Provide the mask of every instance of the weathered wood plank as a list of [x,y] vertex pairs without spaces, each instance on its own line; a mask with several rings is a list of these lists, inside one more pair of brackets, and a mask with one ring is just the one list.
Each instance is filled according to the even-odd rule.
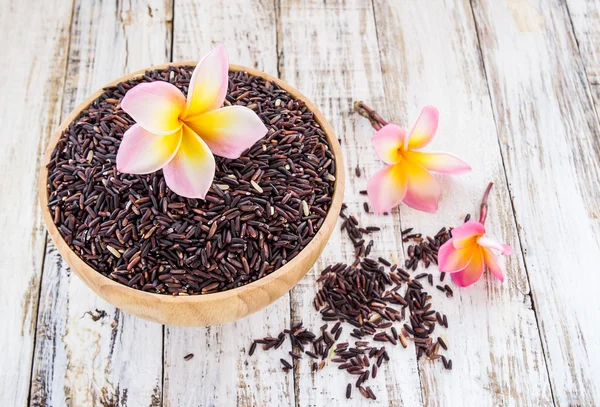
[[[100,405],[160,405],[162,381],[162,327],[122,313],[96,296],[76,277],[71,274],[51,243],[49,243],[44,266],[31,394],[31,405],[73,405],[77,406]],[[170,0],[121,2],[76,2],[71,31],[71,42],[62,114],[65,115],[91,92],[124,73],[150,65],[167,62],[170,54],[172,7]]]
[[[403,205],[400,212],[403,225],[433,236],[443,226],[459,226],[468,211],[477,219],[480,199],[488,182],[494,181],[490,213],[486,225],[489,231],[515,248],[515,254],[506,261],[507,278],[504,285],[487,277],[472,287],[461,289],[453,285],[448,275],[445,282],[455,287],[455,298],[450,299],[431,286],[434,306],[449,317],[450,329],[435,329],[450,345],[448,356],[453,359],[453,372],[446,371],[441,363],[420,362],[426,405],[490,405],[552,405],[552,399],[538,330],[529,295],[530,291],[524,266],[505,178],[489,96],[480,60],[477,37],[469,1],[455,0],[411,1],[375,0],[375,8],[389,117],[406,128],[410,128],[424,105],[431,104],[440,110],[440,124],[436,138],[427,150],[452,151],[472,165],[473,173],[455,177],[440,177],[443,195],[438,212],[434,214],[419,212]],[[434,281],[439,284],[437,268],[433,267]]]
[[579,50],[580,57],[582,61],[595,103],[597,116],[600,105],[600,0],[566,0],[567,7]]
[[600,0],[567,0],[566,3],[570,18],[573,27],[580,53],[580,57],[583,62],[588,79],[591,85],[600,85]]
[[[0,273],[6,288],[0,299],[0,313],[3,327],[0,331],[0,399],[4,405],[25,406],[28,398],[40,282],[45,246],[45,234],[36,196],[36,180],[42,154],[51,133],[59,122],[72,4],[66,1],[39,1],[31,2],[9,1],[3,3],[0,15],[0,36],[3,40],[0,45],[5,76],[0,85],[0,93],[5,96],[0,115],[3,131],[0,141],[0,170],[3,175],[0,179],[0,229],[3,235],[0,247]],[[36,13],[31,13],[31,7],[37,8]]]
[[[190,328],[166,327],[164,363],[165,378],[164,406],[224,406],[228,405],[255,406],[294,405],[294,395],[292,375],[281,372],[279,358],[288,357],[287,352],[291,350],[289,341],[279,349],[263,352],[259,347],[251,358],[247,354],[251,340],[268,335],[276,335],[290,323],[289,297],[285,296],[267,308],[238,322],[205,328]],[[259,69],[277,76],[275,2],[270,0],[260,1],[224,0],[217,8],[213,3],[179,0],[175,2],[174,60],[198,60],[214,46],[222,43],[227,46],[230,62]],[[185,361],[184,356],[190,353],[195,354],[191,360]]]
[[485,67],[511,192],[540,327],[556,404],[563,406],[589,406],[600,404],[600,355],[595,350],[600,348],[596,325],[588,319],[600,311],[600,300],[596,293],[600,278],[597,271],[600,258],[599,222],[600,172],[600,133],[564,1],[492,1],[476,0],[474,4],[474,12],[481,41]]
[[594,103],[596,107],[596,113],[600,120],[599,108],[600,106],[600,85],[590,85],[591,92]]
[[[345,200],[349,207],[349,213],[355,214],[363,225],[380,226],[382,231],[375,234],[372,256],[381,256],[391,259],[397,258],[401,250],[399,221],[397,216],[379,216],[365,214],[361,205],[367,200],[358,192],[366,186],[366,176],[357,177],[355,171],[356,166],[364,173],[372,173],[381,165],[370,145],[371,129],[368,121],[353,113],[353,100],[365,99],[381,106],[385,104],[374,19],[370,2],[358,1],[281,1],[279,23],[280,69],[282,77],[306,95],[321,108],[341,139],[348,179]],[[341,371],[331,361],[324,369],[313,374],[307,361],[301,359],[296,367],[297,406],[309,406],[371,405],[372,401],[364,399],[354,385],[357,378]],[[383,365],[375,380],[369,380],[368,384],[377,395],[377,403],[384,405],[401,405],[414,406],[423,405],[414,348],[388,347],[391,361]],[[342,236],[338,227],[322,256],[306,277],[292,291],[293,322],[303,321],[305,325],[316,331],[323,323],[312,302],[317,290],[316,278],[327,265],[339,262],[353,263],[354,249],[347,236]],[[352,330],[350,324],[344,324],[345,332],[340,339],[355,341],[349,334]],[[346,383],[353,383],[352,400],[345,400]]]

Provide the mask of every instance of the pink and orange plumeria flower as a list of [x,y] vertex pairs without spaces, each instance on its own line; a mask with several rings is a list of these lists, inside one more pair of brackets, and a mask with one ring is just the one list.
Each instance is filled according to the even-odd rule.
[[117,170],[123,173],[138,174],[152,173],[162,168],[167,186],[178,195],[190,198],[204,198],[212,183],[215,172],[215,162],[213,154],[226,158],[235,159],[267,133],[267,128],[253,111],[243,106],[223,106],[228,86],[228,59],[224,46],[218,46],[205,56],[196,67],[191,77],[187,99],[177,87],[167,82],[159,81],[139,84],[127,92],[121,103],[121,108],[137,122],[125,132],[116,159]]
[[486,230],[484,225],[487,214],[487,200],[492,184],[490,184],[487,189],[482,203],[480,221],[471,220],[458,227],[452,229],[452,238],[442,245],[438,252],[439,271],[450,273],[454,282],[461,287],[466,287],[478,281],[486,268],[500,281],[504,280],[503,270],[499,267],[497,258],[493,250],[498,250],[503,256],[512,254],[512,248],[506,244],[502,244],[493,238],[486,236]]
[[379,129],[372,139],[377,154],[388,166],[376,173],[369,181],[367,187],[368,195],[374,210],[378,213],[387,212],[402,202],[418,210],[430,212],[437,212],[441,191],[439,183],[429,171],[447,174],[461,174],[471,170],[470,166],[462,160],[452,154],[441,152],[426,152],[418,151],[431,142],[437,130],[439,113],[435,107],[427,106],[422,111],[420,116],[410,132],[407,132],[399,126],[385,122],[377,115],[370,118],[375,127]]

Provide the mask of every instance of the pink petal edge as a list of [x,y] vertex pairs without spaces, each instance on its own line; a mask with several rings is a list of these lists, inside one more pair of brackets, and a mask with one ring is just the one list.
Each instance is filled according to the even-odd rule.
[[482,246],[487,248],[499,250],[502,255],[509,255],[512,253],[512,249],[509,245],[501,243],[495,239],[484,235],[477,239],[477,243]]
[[495,254],[490,250],[484,247],[482,251],[485,263],[488,269],[491,273],[495,277],[502,282],[504,281],[504,277],[502,269],[499,266],[497,262],[497,258]]
[[486,231],[485,226],[481,222],[474,220],[470,220],[452,229],[452,238],[460,238],[476,236],[480,236],[484,235]]
[[241,154],[253,145],[267,134],[268,130],[262,121],[254,111],[242,106],[230,106],[208,112],[186,120],[186,125],[202,138],[214,154],[223,157],[233,159],[239,158]]
[[177,151],[181,142],[181,129],[170,135],[158,135],[150,133],[138,124],[133,124],[124,134],[117,153],[116,162],[117,171],[130,174],[146,174],[154,172],[158,170],[168,163],[173,158]]
[[406,193],[407,184],[405,175],[401,166],[397,165],[389,165],[379,171],[370,178],[367,184],[367,193],[372,207],[375,212],[380,214],[388,211],[400,204],[404,198]]
[[216,167],[214,157],[205,142],[186,126],[184,124],[182,132],[182,141],[179,149],[177,153],[173,158],[163,169],[166,184],[172,191],[181,196],[189,198],[197,198],[204,199],[213,182]]
[[441,152],[431,152],[409,151],[406,154],[408,159],[428,170],[440,173],[454,175],[463,174],[471,171],[471,167],[464,161],[452,154]]
[[146,83],[142,83],[132,88],[126,93],[121,102],[121,108],[128,114],[142,127],[149,132],[159,135],[165,135],[173,133],[181,128],[181,123],[179,120],[179,116],[185,106],[186,100],[182,92],[176,87],[168,82],[160,81]]
[[224,102],[228,86],[228,75],[229,63],[225,45],[219,45],[206,54],[198,64],[194,70],[190,81],[186,105],[182,115],[182,119],[195,116],[221,107]]
[[387,124],[375,133],[372,139],[372,143],[379,158],[387,164],[397,164],[402,158],[401,151],[403,148],[406,136],[406,131],[395,124]]
[[400,165],[404,166],[407,176],[407,190],[403,202],[414,209],[427,212],[436,212],[438,208],[438,204],[441,196],[441,189],[439,183],[431,174],[421,167],[404,161]]
[[427,145],[433,138],[438,128],[439,114],[438,110],[432,106],[425,106],[422,110],[420,115],[410,132],[406,142],[406,149],[412,150],[421,148]]
[[466,268],[459,272],[451,274],[451,278],[458,286],[462,287],[466,287],[471,285],[478,281],[482,277],[485,266],[483,255],[481,251],[477,252],[479,253],[475,253]]
[[454,273],[462,271],[468,265],[471,260],[473,253],[470,249],[456,249],[452,243],[452,239],[451,239],[442,245],[438,251],[438,256],[439,272]]

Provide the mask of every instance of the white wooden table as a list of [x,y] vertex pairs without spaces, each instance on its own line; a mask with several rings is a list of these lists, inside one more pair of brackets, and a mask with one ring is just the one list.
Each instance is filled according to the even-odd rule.
[[[417,406],[592,406],[600,404],[600,167],[600,0],[116,0],[2,0],[0,10],[0,50],[2,54],[0,176],[0,406],[317,406],[362,405]],[[331,367],[312,374],[306,362],[287,375],[280,370],[279,358],[287,355],[290,346],[246,356],[251,339],[277,333],[297,320],[316,329],[322,321],[312,308],[317,273],[328,263],[350,260],[353,248],[337,229],[319,262],[292,292],[265,310],[239,322],[216,327],[187,329],[156,325],[123,313],[93,295],[68,269],[46,236],[36,198],[36,178],[43,149],[60,120],[90,92],[124,73],[172,60],[197,59],[218,43],[226,43],[231,62],[258,68],[288,81],[320,106],[342,140],[349,182],[345,200],[364,223],[383,227],[375,242],[375,253],[402,260],[401,227],[413,226],[430,235],[442,225],[458,224],[468,211],[474,214],[487,181],[495,182],[487,228],[517,249],[505,264],[508,277],[504,284],[486,279],[448,299],[436,296],[433,301],[448,314],[451,328],[444,332],[455,368],[451,372],[427,361],[417,361],[412,347],[391,349],[391,360],[372,383],[378,402],[364,400],[355,390],[349,403],[343,395],[348,375]],[[372,133],[368,121],[352,113],[352,101],[362,99],[395,122],[408,127],[426,103],[441,110],[440,128],[431,148],[456,152],[473,166],[472,174],[442,180],[444,195],[437,214],[423,214],[402,206],[387,217],[366,214],[361,210],[367,177],[381,167],[368,141]],[[354,167],[361,167],[363,177],[355,177]]]

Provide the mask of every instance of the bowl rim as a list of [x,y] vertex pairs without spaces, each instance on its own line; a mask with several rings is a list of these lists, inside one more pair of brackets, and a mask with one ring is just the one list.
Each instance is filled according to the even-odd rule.
[[312,113],[324,132],[335,160],[335,177],[334,190],[330,207],[319,230],[311,240],[293,259],[270,274],[247,284],[229,290],[208,294],[176,295],[153,293],[133,288],[113,280],[94,269],[86,263],[69,247],[58,230],[48,207],[47,182],[48,172],[47,165],[62,133],[72,123],[76,117],[104,92],[104,89],[125,81],[142,76],[148,71],[164,69],[171,67],[196,66],[197,61],[181,61],[152,66],[121,76],[92,93],[74,108],[62,121],[51,137],[46,148],[40,168],[38,180],[38,198],[45,225],[59,253],[77,275],[98,294],[97,287],[108,286],[130,294],[134,297],[152,302],[157,301],[168,304],[197,303],[218,301],[236,297],[248,290],[263,289],[301,264],[309,254],[318,249],[319,241],[327,234],[326,229],[335,227],[341,209],[345,184],[345,176],[343,158],[340,144],[332,127],[318,107],[305,96],[289,84],[278,78],[256,69],[229,63],[229,72],[241,71],[275,83],[295,98],[303,101]]

